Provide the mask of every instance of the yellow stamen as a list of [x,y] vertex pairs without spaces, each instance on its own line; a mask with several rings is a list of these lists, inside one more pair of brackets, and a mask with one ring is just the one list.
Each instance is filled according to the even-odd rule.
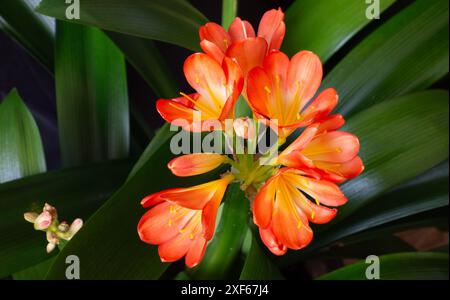
[[267,86],[265,86],[264,89],[268,94],[271,94],[271,91],[269,87]]

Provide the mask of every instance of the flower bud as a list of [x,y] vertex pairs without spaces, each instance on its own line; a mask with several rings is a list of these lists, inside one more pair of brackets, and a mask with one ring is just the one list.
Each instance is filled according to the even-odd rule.
[[67,222],[64,221],[62,222],[58,225],[58,230],[64,233],[65,231],[66,233],[69,229],[69,226]]
[[48,211],[44,211],[36,218],[34,224],[34,228],[37,230],[45,230],[52,224],[53,220],[52,216]]
[[38,216],[38,214],[33,212],[28,212],[24,214],[24,216],[25,220],[31,223],[35,223],[35,221]]
[[43,210],[43,212],[49,212],[53,219],[57,219],[58,215],[57,217],[57,212],[56,208],[52,206],[47,203],[45,203]]
[[79,219],[75,219],[70,226],[69,230],[67,232],[67,240],[69,240],[82,228],[83,224],[83,223],[82,219],[78,218]]
[[48,253],[50,253],[55,249],[56,245],[52,243],[48,243],[46,247],[47,254]]

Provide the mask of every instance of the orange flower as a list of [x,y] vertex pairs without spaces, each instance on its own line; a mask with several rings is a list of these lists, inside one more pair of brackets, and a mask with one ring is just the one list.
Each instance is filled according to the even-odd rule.
[[358,138],[354,135],[347,132],[331,131],[327,131],[332,125],[332,121],[321,125],[316,124],[309,127],[291,144],[279,155],[278,162],[286,166],[299,169],[308,169],[313,170],[319,174],[321,178],[339,183],[351,178],[358,176],[364,169],[363,163],[358,154],[360,147]]
[[238,18],[233,21],[230,26],[228,32],[222,27],[216,23],[210,22],[200,28],[201,49],[220,63],[226,57],[235,58],[245,75],[253,68],[261,65],[267,53],[273,50],[279,50],[285,35],[284,13],[280,9],[276,10],[274,9],[265,13],[260,22],[257,36],[251,24]]
[[228,157],[225,155],[210,153],[194,153],[177,157],[173,159],[169,162],[168,167],[174,175],[182,177],[191,176],[202,174],[211,171],[215,169],[227,161]]
[[321,61],[318,56],[308,51],[302,51],[293,56],[291,60],[282,52],[276,51],[266,57],[262,67],[257,67],[251,70],[248,76],[247,94],[249,103],[257,117],[268,119],[273,121],[277,119],[277,124],[281,131],[279,134],[282,140],[292,132],[296,127],[306,126],[327,116],[334,108],[338,101],[338,97],[337,93],[334,89],[330,88],[323,91],[308,105],[310,101],[316,93],[321,83],[323,74]]
[[[265,183],[259,191],[253,204],[254,223],[259,227],[261,239],[271,252],[277,255],[282,255],[286,252],[288,248],[296,250],[306,247],[311,241],[313,237],[313,232],[309,226],[309,222],[320,224],[326,223],[335,217],[337,210],[325,206],[339,206],[344,204],[348,201],[337,185],[331,182],[314,178],[314,174],[308,172],[290,168],[281,169]],[[314,199],[316,203],[313,203],[309,198]]]
[[170,189],[158,192],[144,198],[141,203],[144,208],[152,207],[141,219],[138,225],[138,232],[141,240],[149,244],[158,245],[159,256],[163,262],[172,262],[185,257],[185,262],[188,267],[194,267],[202,260],[207,242],[214,236],[217,212],[227,187],[229,183],[233,180],[233,176],[229,174],[220,179],[188,188],[178,188]]
[[[197,92],[193,94],[189,95],[182,93],[182,97],[169,100],[167,99],[161,99],[157,101],[157,109],[160,114],[166,121],[175,125],[180,126],[189,131],[208,131],[210,126],[201,126],[209,123],[214,125],[214,121],[221,121],[234,117],[234,107],[236,102],[242,91],[243,85],[243,75],[238,65],[229,58],[224,58],[222,65],[204,53],[195,53],[187,58],[184,64],[184,71],[187,81]],[[199,119],[195,119],[195,112],[200,112]]]

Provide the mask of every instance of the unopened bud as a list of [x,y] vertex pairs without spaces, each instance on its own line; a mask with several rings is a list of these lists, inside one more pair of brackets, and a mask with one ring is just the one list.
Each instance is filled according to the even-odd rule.
[[43,212],[49,212],[53,219],[57,219],[57,212],[56,208],[47,203],[45,203],[43,210]]
[[69,229],[69,226],[67,222],[61,222],[58,226],[58,230],[64,233],[65,231],[66,233]]
[[28,212],[24,214],[24,216],[25,220],[31,223],[35,223],[35,221],[38,216],[38,214],[33,212]]
[[59,239],[57,235],[54,233],[50,231],[47,231],[46,233],[46,237],[48,242],[53,244],[57,244],[59,243]]
[[67,240],[69,240],[82,228],[83,224],[83,220],[79,218],[77,219],[75,219],[70,226],[70,227],[67,233]]
[[53,220],[53,219],[51,215],[48,211],[44,211],[36,218],[34,224],[34,228],[37,230],[44,230],[46,229],[52,224]]
[[48,243],[46,247],[47,254],[48,253],[50,253],[55,249],[56,245],[52,243]]

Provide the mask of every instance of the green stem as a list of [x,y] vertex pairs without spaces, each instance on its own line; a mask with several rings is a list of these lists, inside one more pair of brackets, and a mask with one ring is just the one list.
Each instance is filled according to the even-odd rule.
[[222,5],[222,26],[227,30],[229,26],[234,19],[237,15],[237,0],[223,0]]

